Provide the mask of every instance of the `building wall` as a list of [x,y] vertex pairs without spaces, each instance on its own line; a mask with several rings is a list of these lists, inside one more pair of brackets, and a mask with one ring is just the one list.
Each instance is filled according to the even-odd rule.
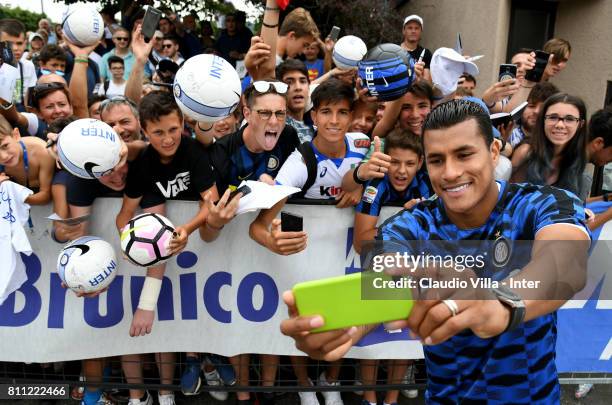
[[584,98],[587,104],[589,114],[602,107],[604,103],[607,81],[612,81],[612,1],[606,0],[583,0],[579,1],[563,1],[559,3],[555,27],[555,36],[566,39],[571,42],[572,50],[571,58],[565,70],[551,80],[564,91]]
[[481,94],[498,77],[499,63],[505,63],[510,19],[510,0],[412,0],[400,10],[404,17],[413,14],[419,14],[424,20],[424,29],[421,43],[433,52],[440,47],[455,47],[457,31],[461,33],[464,51],[465,55],[484,55],[484,57],[476,62],[480,71],[476,93]]

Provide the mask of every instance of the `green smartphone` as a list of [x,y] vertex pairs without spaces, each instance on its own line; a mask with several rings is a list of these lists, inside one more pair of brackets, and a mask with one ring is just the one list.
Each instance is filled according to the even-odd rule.
[[[313,332],[320,332],[348,327],[386,322],[395,320],[406,319],[410,314],[413,304],[411,290],[407,288],[381,288],[387,281],[386,285],[397,280],[383,273],[365,272],[299,283],[292,287],[298,311],[301,316],[320,315],[324,318],[325,326],[313,330]],[[376,299],[364,299],[362,295],[363,290],[366,297]],[[382,286],[379,291],[377,286]]]

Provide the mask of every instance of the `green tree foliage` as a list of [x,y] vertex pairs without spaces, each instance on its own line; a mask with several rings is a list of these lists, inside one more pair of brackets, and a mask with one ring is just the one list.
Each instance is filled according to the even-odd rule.
[[7,18],[11,18],[16,19],[22,22],[26,27],[27,31],[34,31],[38,29],[38,21],[46,16],[42,14],[36,13],[26,10],[19,8],[11,8],[4,6],[0,6],[0,19]]

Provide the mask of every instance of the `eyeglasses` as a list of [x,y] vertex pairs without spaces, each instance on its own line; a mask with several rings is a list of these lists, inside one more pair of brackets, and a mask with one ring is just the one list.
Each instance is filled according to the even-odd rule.
[[575,125],[582,119],[569,115],[562,117],[558,115],[554,114],[550,114],[552,115],[545,115],[545,121],[552,125],[556,125],[558,122],[562,120],[566,126],[570,126]]
[[115,37],[116,40],[121,41],[127,41],[130,39],[127,37]]
[[46,69],[42,69],[42,67],[40,71],[42,76],[47,75],[54,73],[62,77],[66,74],[61,70],[57,70],[53,71]]
[[267,121],[271,118],[272,114],[274,114],[277,120],[281,121],[285,120],[287,114],[286,110],[279,110],[275,111],[267,110],[256,110],[257,113],[262,119]]
[[101,114],[106,108],[112,106],[110,105],[123,104],[127,104],[131,106],[132,108],[136,109],[136,106],[133,101],[128,98],[127,97],[118,95],[104,100],[100,103],[99,108],[99,113]]
[[172,44],[163,44],[162,47],[163,49],[167,49],[172,47],[174,45]]
[[253,85],[256,91],[260,93],[266,93],[270,90],[271,86],[277,94],[286,94],[288,89],[288,85],[282,82],[257,81],[253,83]]

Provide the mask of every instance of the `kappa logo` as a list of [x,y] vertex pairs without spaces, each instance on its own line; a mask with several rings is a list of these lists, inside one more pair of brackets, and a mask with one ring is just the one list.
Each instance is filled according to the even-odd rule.
[[368,139],[355,139],[353,142],[354,146],[357,148],[369,148],[371,143],[372,142]]
[[278,168],[279,166],[279,159],[275,156],[273,155],[268,158],[267,167],[268,170],[274,170]]
[[165,198],[171,198],[176,197],[179,193],[183,191],[188,190],[190,183],[190,172],[183,172],[176,175],[175,179],[168,182],[166,188],[159,182],[155,183]]
[[367,203],[373,203],[377,195],[378,191],[377,187],[372,186],[368,186],[365,190],[363,195],[362,200]]

